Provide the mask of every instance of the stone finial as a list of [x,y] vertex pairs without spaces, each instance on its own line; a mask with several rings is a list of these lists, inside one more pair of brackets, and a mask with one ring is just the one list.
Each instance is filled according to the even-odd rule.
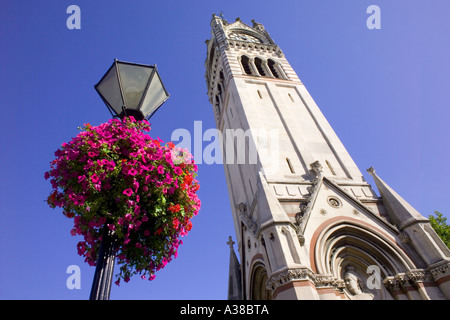
[[253,28],[258,30],[263,31],[265,30],[264,26],[260,23],[256,22],[255,19],[252,19],[251,21],[253,24],[252,28],[253,26]]
[[233,245],[236,243],[232,240],[232,236],[229,236],[229,241],[227,243],[230,247],[230,249],[233,249]]
[[375,173],[375,169],[373,167],[369,167],[371,168],[367,169],[367,171],[370,175],[374,175]]

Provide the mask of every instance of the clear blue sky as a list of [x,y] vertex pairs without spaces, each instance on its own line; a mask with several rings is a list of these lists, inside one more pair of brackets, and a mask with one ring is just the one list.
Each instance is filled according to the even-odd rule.
[[[375,185],[366,171],[371,165],[385,181],[426,217],[437,209],[449,217],[450,181],[449,121],[450,29],[450,2],[446,0],[337,0],[221,1],[47,1],[3,1],[0,13],[0,83],[2,119],[0,129],[1,171],[0,194],[0,299],[88,299],[94,271],[77,254],[76,245],[80,238],[69,235],[72,221],[64,217],[59,210],[51,210],[44,201],[50,190],[50,183],[43,178],[56,149],[77,134],[77,127],[88,122],[96,126],[111,117],[93,87],[115,59],[157,65],[171,97],[153,117],[151,135],[169,141],[173,131],[179,127],[193,131],[194,121],[202,121],[204,131],[215,126],[211,107],[207,99],[204,64],[206,53],[205,40],[210,38],[210,20],[213,13],[222,12],[230,23],[238,16],[249,25],[253,19],[263,24],[284,53],[369,182]],[[194,226],[181,247],[178,256],[151,282],[135,278],[119,287],[113,285],[110,299],[226,299],[227,291],[229,250],[226,241],[234,232],[224,174],[222,166],[201,164],[199,168],[201,212],[193,221]],[[81,30],[67,30],[67,7],[73,3],[81,7]],[[368,30],[366,8],[373,3],[381,8],[381,30]],[[66,286],[68,265],[81,266],[81,289],[69,290]]]

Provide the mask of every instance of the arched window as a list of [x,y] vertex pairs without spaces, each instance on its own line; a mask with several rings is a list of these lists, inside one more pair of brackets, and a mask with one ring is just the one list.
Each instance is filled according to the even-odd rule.
[[256,57],[258,58],[255,58],[254,63],[255,61],[255,65],[258,71],[261,76],[266,76],[266,73],[263,66],[263,62],[260,58]]
[[270,59],[268,61],[268,66],[274,77],[277,78],[282,79],[282,77],[281,77],[277,67],[276,64],[276,62]]
[[251,71],[250,61],[248,57],[244,55],[241,58],[241,63],[245,73],[249,75],[252,75],[252,69]]

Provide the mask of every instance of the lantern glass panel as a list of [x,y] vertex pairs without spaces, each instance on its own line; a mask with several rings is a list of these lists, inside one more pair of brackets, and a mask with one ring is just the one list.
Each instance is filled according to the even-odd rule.
[[108,105],[118,114],[122,111],[123,102],[120,90],[120,87],[118,79],[115,65],[113,65],[99,83],[97,84],[96,89],[100,94]]
[[118,67],[123,93],[125,107],[128,109],[137,110],[139,109],[141,100],[145,91],[147,85],[152,72],[154,72],[154,68],[138,65],[118,63]]
[[167,99],[169,97],[165,89],[159,76],[158,72],[155,71],[155,73],[152,79],[141,108],[141,111],[146,118],[155,112]]

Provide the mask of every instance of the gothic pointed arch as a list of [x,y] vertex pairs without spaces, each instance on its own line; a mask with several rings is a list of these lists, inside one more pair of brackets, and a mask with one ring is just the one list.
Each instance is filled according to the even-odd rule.
[[269,59],[267,62],[268,67],[275,78],[281,79],[285,79],[284,73],[281,68],[278,62],[272,59]]
[[264,66],[265,62],[262,59],[258,57],[256,57],[254,61],[255,61],[255,65],[257,69],[260,76],[267,76]]
[[253,267],[250,283],[251,283],[250,292],[250,296],[251,300],[272,300],[272,293],[266,288],[268,279],[268,274],[264,264],[258,261]]
[[248,56],[244,55],[243,54],[240,58],[241,64],[242,67],[246,75],[252,75],[252,69],[250,64],[250,60]]
[[[370,296],[374,299],[392,299],[392,297],[384,287],[383,280],[387,278],[414,268],[414,264],[403,250],[396,245],[395,240],[384,232],[367,225],[360,221],[348,219],[337,218],[332,221],[325,221],[316,231],[316,239],[311,244],[311,250],[314,255],[313,264],[318,274],[330,274],[346,283],[345,293],[351,299],[358,294]],[[353,285],[349,282],[351,278],[358,279],[358,283]],[[359,293],[354,292],[353,287],[358,287]],[[373,271],[377,272],[376,277],[372,277]],[[375,286],[377,290],[372,290]]]

